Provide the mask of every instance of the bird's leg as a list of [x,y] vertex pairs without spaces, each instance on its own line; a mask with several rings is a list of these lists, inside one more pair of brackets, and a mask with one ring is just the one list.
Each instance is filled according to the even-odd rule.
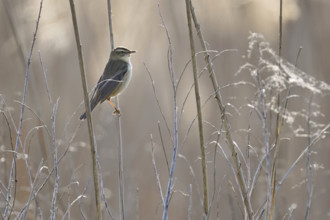
[[107,98],[108,102],[111,104],[114,109],[113,114],[117,114],[120,115],[120,111],[114,104],[111,100],[110,98],[111,97]]

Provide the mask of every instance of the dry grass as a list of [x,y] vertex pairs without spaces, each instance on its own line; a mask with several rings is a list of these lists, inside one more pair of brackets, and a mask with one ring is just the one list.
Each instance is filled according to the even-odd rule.
[[[137,30],[139,41],[131,40],[120,27],[128,24],[125,13],[134,11],[126,1],[107,6],[113,11],[108,17],[113,19],[114,25],[110,20],[110,35],[118,38],[118,45],[128,42],[139,47],[145,41],[143,27],[157,19],[158,30],[147,29],[150,38],[146,52],[128,45],[129,49],[138,49],[137,58],[132,56],[135,78],[121,99],[122,117],[112,116],[111,110],[105,103],[93,111],[93,127],[89,126],[90,142],[88,138],[86,122],[80,122],[78,117],[83,110],[82,94],[79,74],[69,74],[70,70],[79,72],[77,58],[72,47],[59,38],[52,50],[46,50],[45,41],[49,19],[49,2],[42,2],[35,13],[31,2],[31,12],[37,19],[33,26],[34,33],[28,57],[16,55],[24,60],[25,76],[20,75],[10,89],[18,94],[0,90],[0,219],[96,219],[170,219],[321,219],[327,216],[327,210],[321,207],[326,203],[329,186],[322,184],[327,178],[327,135],[330,125],[327,111],[330,85],[297,68],[305,50],[297,48],[295,66],[283,58],[291,45],[286,44],[286,30],[281,24],[280,33],[279,53],[260,33],[251,32],[243,36],[245,46],[240,48],[238,40],[234,51],[227,45],[228,39],[218,42],[212,34],[227,35],[215,25],[223,25],[223,31],[227,28],[222,22],[213,24],[213,14],[205,15],[205,5],[187,0],[187,11],[183,1],[177,4],[174,11],[170,3],[153,4],[154,19],[136,16],[130,22],[132,35]],[[105,54],[88,52],[102,48],[95,39],[92,47],[85,46],[95,31],[86,16],[91,9],[82,2],[76,3],[76,9],[85,64],[87,76],[94,71],[102,72],[100,57]],[[4,2],[8,23],[14,34],[14,45],[24,51],[24,39],[18,27],[13,3]],[[72,48],[71,59],[67,62],[58,55],[60,44]],[[60,12],[67,11],[66,22],[71,23],[68,3]],[[234,58],[246,48],[245,60]],[[89,146],[97,142],[97,149],[92,146],[95,157],[90,157],[91,153]],[[247,11],[255,5],[247,4],[238,10]],[[8,61],[4,67],[9,70],[14,67]],[[73,31],[70,25],[70,37],[73,43]],[[224,17],[229,8],[222,8]],[[101,27],[105,27],[105,21],[100,20]],[[100,192],[94,189],[95,185],[100,187]],[[286,22],[286,13],[281,17]],[[172,15],[178,16],[175,23]],[[215,48],[226,48],[222,52]],[[141,6],[150,6],[141,2]],[[110,44],[113,49],[113,37]]]

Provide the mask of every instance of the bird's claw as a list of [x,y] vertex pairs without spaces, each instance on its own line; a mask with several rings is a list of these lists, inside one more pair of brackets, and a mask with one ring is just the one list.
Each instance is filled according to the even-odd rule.
[[120,116],[121,114],[120,110],[117,108],[116,107],[112,114],[115,115],[116,115]]

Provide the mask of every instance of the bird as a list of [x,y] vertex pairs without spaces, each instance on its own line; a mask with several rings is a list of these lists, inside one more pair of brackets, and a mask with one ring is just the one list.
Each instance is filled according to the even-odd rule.
[[[98,103],[102,103],[106,100],[108,100],[115,110],[114,110],[113,114],[120,114],[120,112],[110,99],[113,97],[117,96],[123,92],[127,88],[132,76],[132,65],[130,61],[130,54],[137,52],[128,49],[124,47],[118,47],[111,51],[110,56],[103,73],[100,78],[92,93],[90,100],[90,107],[91,113],[95,107]],[[86,112],[80,116],[80,120],[86,119]]]

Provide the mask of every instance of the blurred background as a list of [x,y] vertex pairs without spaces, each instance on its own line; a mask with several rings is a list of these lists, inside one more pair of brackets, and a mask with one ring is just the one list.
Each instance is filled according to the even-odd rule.
[[[162,111],[173,135],[173,92],[168,69],[168,41],[159,13],[160,9],[170,36],[174,53],[173,64],[177,80],[190,58],[190,50],[185,5],[185,1],[122,0],[112,2],[112,16],[115,46],[124,46],[138,52],[131,57],[134,75],[128,89],[120,96],[125,186],[125,209],[127,219],[161,219],[163,209],[152,163],[150,135],[155,143],[155,157],[163,192],[167,188],[168,172],[160,139],[159,124],[169,162],[172,156],[172,146],[171,139],[156,101],[147,67],[152,76]],[[44,132],[33,130],[40,123],[32,112],[36,113],[47,127],[51,130],[51,110],[41,65],[40,57],[46,74],[49,90],[53,104],[58,99],[58,109],[56,115],[56,139],[60,154],[69,149],[59,166],[60,188],[57,215],[62,216],[70,202],[83,193],[88,197],[81,200],[81,206],[89,220],[95,217],[94,196],[87,123],[79,121],[80,114],[84,112],[83,97],[78,59],[73,29],[69,1],[44,1],[39,29],[32,57],[26,104],[32,109],[24,112],[22,139],[29,161],[29,166],[34,176],[43,157],[43,166],[53,167],[53,151],[50,137]],[[241,65],[247,62],[245,55],[248,47],[249,31],[263,34],[274,50],[278,52],[279,26],[279,1],[248,0],[244,1],[205,0],[193,2],[208,48],[217,51],[230,50],[219,55],[214,62],[219,86],[247,79],[244,75],[239,78],[234,75]],[[330,2],[325,0],[286,0],[283,4],[283,47],[282,54],[285,59],[318,80],[330,83],[330,43],[330,29],[328,23],[330,19]],[[0,78],[1,110],[12,114],[11,131],[15,141],[14,123],[18,127],[21,105],[17,102],[22,100],[27,59],[30,49],[40,3],[34,0],[20,1],[2,0],[0,4]],[[109,57],[110,48],[107,1],[75,1],[89,90],[94,86],[102,73]],[[180,153],[188,159],[178,159],[175,175],[175,191],[169,209],[169,219],[186,219],[189,205],[189,185],[193,184],[191,219],[201,219],[202,207],[199,194],[202,190],[199,139],[195,122]],[[118,125],[111,106],[105,103],[96,107],[93,113],[93,124],[108,202],[116,220],[119,214],[118,189]],[[232,173],[222,156],[217,157],[217,187],[211,219],[242,219],[242,206]],[[314,174],[314,190],[310,219],[330,219],[329,205],[329,138],[325,137],[313,150],[312,160],[316,167]],[[302,160],[277,194],[276,216],[280,219],[285,218],[294,203],[297,207],[293,215],[297,219],[303,219],[306,205],[305,165],[306,161]],[[283,172],[278,173],[280,179],[307,145],[306,139],[301,138],[294,142],[287,141],[281,148],[279,163]],[[10,167],[10,140],[8,127],[2,117],[1,122],[0,156],[5,159],[1,160],[0,177],[2,184],[7,184]],[[194,93],[190,92],[179,125],[179,141],[182,142],[192,121],[196,115]],[[238,104],[255,98],[254,90],[242,87],[232,87],[221,91],[224,101]],[[17,212],[25,204],[30,191],[26,168],[23,162],[18,165]],[[234,138],[244,152],[246,145],[246,136],[239,133],[240,129],[247,129],[247,113],[238,117],[234,114],[229,118],[234,134]],[[193,82],[191,66],[188,66],[178,89],[178,104],[180,109]],[[215,103],[212,99],[203,109],[204,121],[219,127],[220,115]],[[49,217],[50,203],[53,188],[50,182],[40,193],[39,199],[44,219]],[[320,120],[325,124],[329,122],[329,96],[312,98],[314,102],[319,104],[323,116]],[[209,78],[204,73],[200,83],[202,103],[213,93]],[[266,182],[262,179],[252,202],[255,211],[261,206],[265,197],[260,195]],[[205,135],[208,143],[212,138],[214,128],[205,122]],[[71,209],[71,219],[81,219],[79,208],[76,203]],[[207,149],[208,160],[213,161],[214,146],[210,144]],[[194,169],[199,189],[189,172],[189,165]],[[205,65],[200,54],[198,63],[200,71]],[[211,161],[209,167],[209,176],[214,175]],[[196,36],[195,41],[197,50],[201,50]],[[261,126],[260,122],[255,122],[256,126]],[[31,210],[31,220],[35,214]],[[298,61],[297,55],[302,46]],[[108,217],[104,212],[104,220]]]

